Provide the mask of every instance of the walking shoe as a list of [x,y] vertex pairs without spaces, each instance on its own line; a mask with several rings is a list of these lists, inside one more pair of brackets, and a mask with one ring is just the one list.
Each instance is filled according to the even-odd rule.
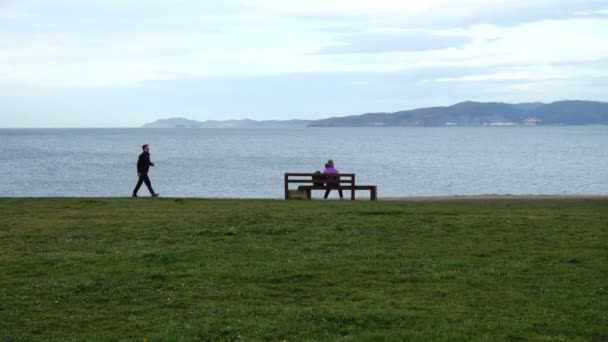
[[158,193],[155,193],[151,196],[153,197],[157,197],[161,194]]
[[133,194],[132,197],[134,198],[139,197],[135,194]]

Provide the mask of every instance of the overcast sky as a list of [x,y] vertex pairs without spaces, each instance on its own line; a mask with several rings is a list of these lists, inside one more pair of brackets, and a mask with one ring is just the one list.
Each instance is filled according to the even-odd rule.
[[0,127],[129,127],[168,117],[184,117],[198,120],[247,118],[264,119],[317,118],[453,104],[464,100],[518,102],[582,99],[608,101],[608,0],[209,0],[0,0]]

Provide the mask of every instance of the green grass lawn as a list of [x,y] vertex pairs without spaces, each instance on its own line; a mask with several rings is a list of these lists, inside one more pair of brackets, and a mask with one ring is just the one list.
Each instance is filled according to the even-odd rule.
[[563,340],[608,341],[608,200],[513,200],[438,202],[388,202],[153,199],[0,199],[0,340],[117,340],[337,340]]

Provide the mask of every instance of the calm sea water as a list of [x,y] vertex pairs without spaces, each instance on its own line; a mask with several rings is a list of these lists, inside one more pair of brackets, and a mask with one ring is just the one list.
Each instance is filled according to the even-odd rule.
[[[325,160],[332,158],[341,172],[356,173],[359,184],[378,184],[380,197],[443,195],[500,194],[608,194],[608,126],[590,126],[586,127],[448,128],[313,128],[291,129],[76,129],[0,130],[0,197],[51,196],[129,196],[137,180],[135,164],[142,144],[149,143],[152,149],[151,159],[156,165],[150,173],[154,188],[163,196],[188,197],[242,197],[281,198],[283,194],[283,172],[311,172],[322,170]],[[139,195],[148,195],[143,186]]]

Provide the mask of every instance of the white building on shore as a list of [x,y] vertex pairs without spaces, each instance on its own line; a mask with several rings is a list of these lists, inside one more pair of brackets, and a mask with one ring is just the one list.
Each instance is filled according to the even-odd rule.
[[525,126],[535,126],[542,121],[542,120],[532,117],[528,118],[526,118],[523,122]]

